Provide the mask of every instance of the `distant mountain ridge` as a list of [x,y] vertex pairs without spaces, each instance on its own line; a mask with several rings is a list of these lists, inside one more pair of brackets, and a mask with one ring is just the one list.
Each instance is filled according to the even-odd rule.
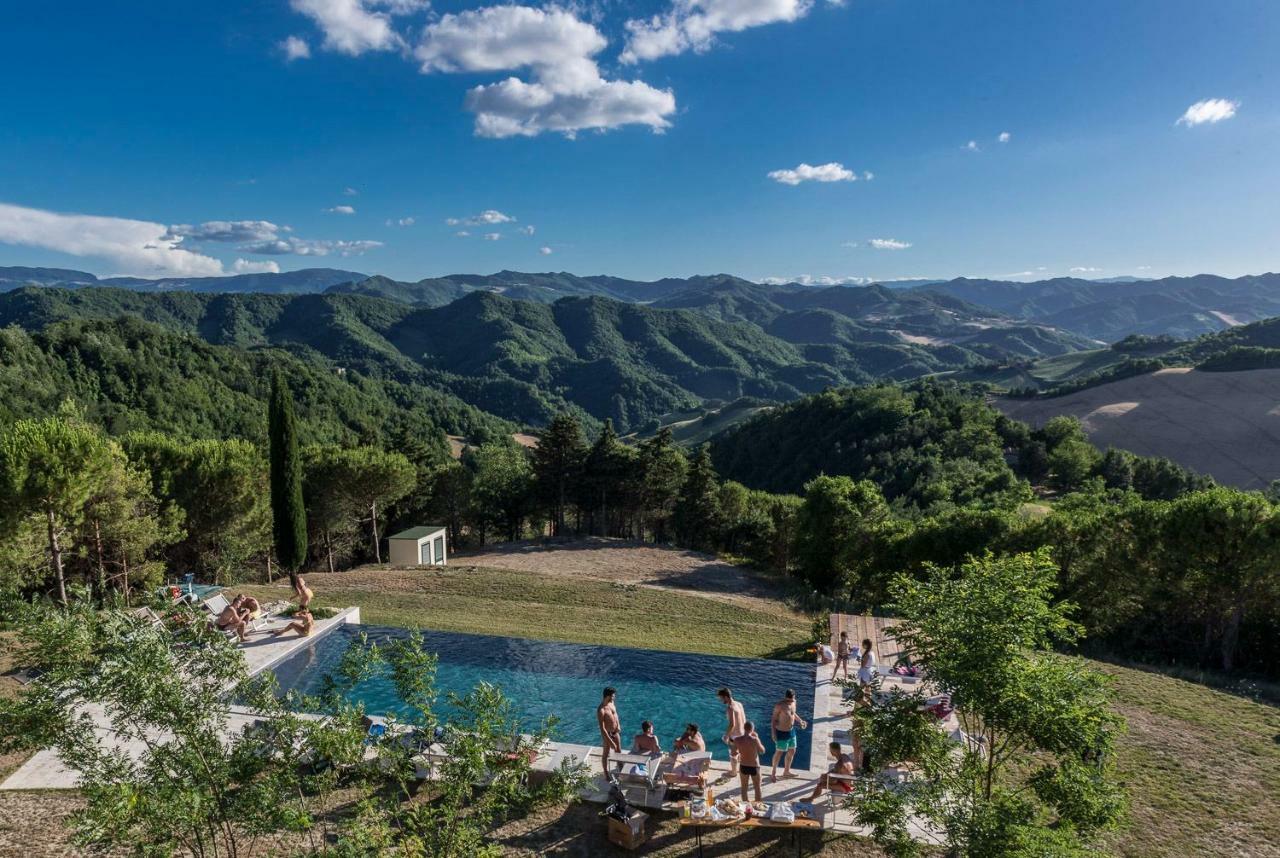
[[[1132,334],[1169,335],[1185,339],[1280,315],[1280,274],[1250,275],[1233,279],[1211,275],[1154,279],[1118,277],[1095,280],[1067,277],[1028,282],[961,278],[944,281],[901,281],[861,286],[758,283],[728,274],[640,281],[604,275],[581,276],[566,272],[525,273],[506,270],[487,275],[455,274],[409,282],[337,269],[303,269],[298,271],[205,278],[106,278],[71,269],[0,267],[0,292],[28,285],[76,287],[102,284],[146,292],[181,291],[219,293],[313,294],[320,293],[357,294],[438,308],[478,290],[517,300],[550,304],[566,297],[593,297],[693,311],[724,321],[746,321],[769,326],[791,343],[810,343],[795,334],[811,324],[830,333],[811,341],[826,345],[846,343],[851,335],[899,329],[906,338],[923,337],[984,349],[984,338],[995,338],[998,348],[1020,350],[1025,356],[1041,356],[1090,345],[1083,340],[1110,343]],[[901,318],[903,326],[885,325]],[[978,333],[994,327],[994,334]]]

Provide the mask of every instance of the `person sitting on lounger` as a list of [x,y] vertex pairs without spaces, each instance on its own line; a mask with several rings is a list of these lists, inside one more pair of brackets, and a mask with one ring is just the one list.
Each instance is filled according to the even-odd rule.
[[214,621],[218,629],[226,631],[234,631],[241,642],[247,639],[246,630],[249,617],[248,612],[242,609],[242,601],[240,597],[235,597],[223,610]]
[[700,733],[697,724],[689,723],[680,737],[675,741],[673,753],[696,751],[706,751],[706,741]]
[[299,610],[293,615],[294,621],[283,628],[273,632],[273,636],[277,637],[293,631],[304,637],[311,635],[314,628],[314,619],[311,613],[307,610]]
[[853,757],[843,752],[842,747],[837,741],[829,744],[829,754],[836,762],[829,768],[829,772],[821,776],[815,787],[814,792],[808,797],[807,801],[812,802],[828,789],[846,794],[852,791],[852,785],[849,781],[842,779],[831,780],[830,774],[851,775],[856,771]]
[[247,614],[247,619],[257,619],[261,614],[261,606],[258,600],[251,596],[244,594],[237,594],[236,598],[240,601],[240,609]]
[[743,733],[733,738],[732,744],[739,761],[741,796],[744,803],[748,801],[748,782],[754,786],[755,802],[763,801],[761,787],[759,756],[765,749],[751,721],[746,721],[743,726]]
[[660,743],[653,731],[653,725],[651,721],[646,720],[641,723],[641,732],[633,736],[632,753],[647,754],[651,756],[657,756],[662,754]]
[[776,782],[778,762],[785,756],[785,760],[783,778],[792,778],[791,766],[797,749],[797,726],[801,729],[806,729],[808,725],[797,713],[795,691],[788,688],[782,700],[775,704],[771,720],[771,729],[775,750],[773,755],[770,782]]

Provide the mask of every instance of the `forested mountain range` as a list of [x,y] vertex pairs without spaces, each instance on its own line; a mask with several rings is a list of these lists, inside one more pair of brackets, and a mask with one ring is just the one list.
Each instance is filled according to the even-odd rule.
[[[1025,353],[1021,333],[1006,341],[975,342],[971,347],[901,338],[872,317],[886,301],[907,307],[921,319],[933,313],[946,320],[967,311],[958,301],[947,307],[919,295],[900,299],[880,288],[837,297],[843,301],[865,300],[866,324],[856,329],[849,320],[826,328],[798,325],[780,337],[749,321],[723,320],[692,310],[644,306],[594,296],[562,299],[553,304],[515,300],[486,291],[470,292],[444,306],[434,307],[353,294],[271,295],[185,292],[143,293],[122,289],[29,287],[0,294],[0,323],[38,332],[58,321],[88,319],[111,321],[130,315],[220,346],[249,350],[280,346],[303,358],[317,357],[362,375],[442,390],[486,411],[520,423],[543,425],[558,411],[568,408],[596,420],[611,418],[620,430],[643,427],[661,415],[748,396],[782,402],[829,387],[878,379],[904,379]],[[835,312],[818,306],[825,294],[813,292],[809,306],[774,317],[769,331],[794,314]]]
[[831,329],[825,341],[840,341],[863,332],[846,324],[847,320],[882,331],[899,330],[910,336],[942,337],[959,344],[983,346],[983,337],[1019,340],[1047,355],[1064,345],[1079,349],[1082,339],[1111,343],[1133,334],[1166,335],[1187,339],[1280,314],[1280,274],[1251,275],[1232,279],[1210,275],[1154,279],[1116,278],[1097,280],[1058,278],[1029,282],[959,278],[947,281],[914,281],[858,286],[817,287],[798,284],[761,284],[726,274],[643,281],[607,276],[580,276],[565,272],[532,273],[503,271],[488,275],[456,274],[410,282],[330,268],[209,278],[101,279],[87,272],[52,268],[0,268],[0,291],[29,285],[62,286],[108,285],[142,291],[255,292],[272,294],[351,293],[440,307],[474,291],[493,292],[515,300],[551,303],[565,297],[597,296],[625,302],[695,310],[719,319],[775,325],[774,334],[798,343],[784,334],[801,326]]

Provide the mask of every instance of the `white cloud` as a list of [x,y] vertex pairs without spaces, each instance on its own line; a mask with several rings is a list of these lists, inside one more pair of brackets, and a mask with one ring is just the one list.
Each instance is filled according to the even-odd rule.
[[168,236],[180,240],[185,238],[191,241],[235,242],[258,241],[275,238],[281,228],[271,222],[263,220],[243,220],[239,221],[210,221],[195,225],[177,224],[169,227]]
[[282,41],[279,46],[288,61],[291,61],[308,58],[312,55],[309,43],[301,37],[291,35]]
[[416,223],[416,219],[412,216],[408,216],[393,220],[390,219],[386,222],[388,226],[395,225],[401,227],[407,227],[412,226]]
[[455,237],[468,237],[472,234],[466,230],[461,230],[454,233]]
[[1177,121],[1176,124],[1194,126],[1206,123],[1216,123],[1234,116],[1239,106],[1239,101],[1220,98],[1213,98],[1199,101],[1191,105]]
[[962,148],[968,151],[979,151],[979,146],[975,140],[969,140]]
[[164,224],[114,217],[61,213],[0,203],[0,243],[42,248],[81,257],[103,259],[117,268],[116,273],[140,276],[215,276],[223,273],[222,263],[217,259],[183,248],[182,237],[173,235]]
[[490,209],[471,216],[462,218],[454,217],[446,218],[445,223],[450,226],[467,225],[473,226],[478,225],[492,225],[515,222],[516,218],[494,209]]
[[874,278],[855,276],[836,276],[803,274],[789,277],[764,277],[760,282],[766,285],[783,285],[793,283],[808,286],[864,285],[877,282]]
[[356,211],[354,207],[349,205],[338,205],[333,207],[325,209],[326,212],[331,213],[347,215],[353,215]]
[[553,252],[552,248],[548,246],[543,246],[539,248],[539,253],[542,255],[551,255]]
[[902,250],[910,248],[912,243],[891,238],[873,238],[868,240],[868,245],[873,248],[879,250]]
[[237,258],[231,267],[231,271],[236,274],[273,273],[279,273],[280,269],[278,264],[274,261],[252,261],[241,258]]
[[749,28],[780,22],[791,22],[805,16],[813,6],[811,0],[676,0],[669,11],[646,19],[631,19],[624,24],[628,32],[627,44],[620,58],[623,63],[634,63],[693,50],[699,52],[709,49],[714,43],[716,34],[722,32],[738,32]]
[[997,142],[1004,144],[1010,142],[1011,138],[1010,132],[1004,131],[997,136]]
[[604,80],[593,57],[608,44],[603,35],[593,26],[563,9],[516,6],[495,6],[446,15],[426,28],[414,53],[424,73],[493,72],[529,69],[531,81],[510,76],[496,83],[474,87],[468,93],[465,107],[476,115],[475,130],[480,137],[534,136],[548,130],[572,137],[580,130],[594,129],[604,130],[628,124],[643,124],[658,132],[670,126],[667,117],[675,112],[675,100],[672,91],[656,89],[640,81]]
[[383,246],[382,242],[370,240],[317,240],[303,239],[292,236],[286,236],[240,246],[240,250],[250,253],[265,255],[279,255],[326,256],[332,254],[344,256],[360,255],[367,251]]
[[817,166],[813,166],[806,163],[799,164],[796,168],[775,170],[768,173],[768,177],[780,183],[794,186],[806,181],[814,181],[827,183],[831,182],[856,181],[858,177],[856,173],[846,168],[838,162],[831,162]]
[[874,180],[875,176],[874,172],[868,171],[864,171],[863,176],[864,180],[870,181]]
[[841,246],[847,248],[858,248],[860,245],[860,243],[856,241],[848,241],[842,243]]
[[1086,266],[1076,266],[1069,269],[1070,273],[1095,273],[1100,272],[1104,269],[1098,267]]
[[532,225],[525,225],[527,226],[520,227],[517,231],[522,234],[527,236],[531,236],[535,234],[535,227]]
[[346,187],[343,192],[344,195],[353,197],[359,195],[359,191],[352,187]]
[[484,240],[489,241],[499,241],[502,237],[501,233],[493,232],[491,233],[487,233],[483,235]]
[[291,8],[312,19],[324,35],[323,48],[355,57],[368,51],[392,50],[403,46],[403,39],[392,27],[392,15],[401,10],[399,6],[391,4],[387,11],[376,11],[375,6],[384,5],[361,0],[290,0]]

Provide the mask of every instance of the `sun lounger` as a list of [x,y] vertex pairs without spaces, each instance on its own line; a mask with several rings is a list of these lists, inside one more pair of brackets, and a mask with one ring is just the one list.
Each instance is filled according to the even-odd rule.
[[712,760],[712,753],[705,751],[694,751],[678,754],[674,757],[672,768],[661,776],[667,787],[676,787],[696,792],[704,790]]
[[[219,617],[230,604],[221,592],[201,602],[210,614],[216,627]],[[246,631],[256,631],[259,622],[264,618],[260,616],[256,618],[251,618],[246,621]],[[235,632],[219,627],[219,630],[234,636]]]
[[650,793],[658,788],[659,772],[662,755],[618,753],[609,755],[609,763],[611,771],[610,775],[623,790],[632,789],[639,789],[643,791],[644,797],[642,804],[647,806]]

